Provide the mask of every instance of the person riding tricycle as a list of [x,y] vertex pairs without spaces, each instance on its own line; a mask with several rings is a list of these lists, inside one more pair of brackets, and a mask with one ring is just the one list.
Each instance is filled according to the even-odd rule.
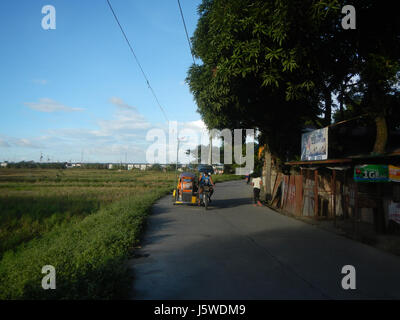
[[211,196],[213,192],[214,183],[211,177],[213,170],[212,166],[208,166],[200,165],[198,169],[199,173],[199,176],[191,172],[183,172],[179,175],[177,187],[173,192],[173,204],[179,204],[204,205],[207,210],[208,204],[211,200]]
[[210,174],[207,172],[202,172],[201,174],[200,172],[199,183],[199,205],[200,205],[202,201],[207,208],[209,202],[211,202],[211,197],[213,193],[213,188],[215,185]]
[[211,202],[211,195],[213,194],[215,185],[212,179],[211,175],[214,171],[213,167],[210,165],[199,165],[198,169],[199,173],[199,193],[198,191],[199,196],[198,199],[199,205],[204,205],[207,210],[208,207],[208,203]]

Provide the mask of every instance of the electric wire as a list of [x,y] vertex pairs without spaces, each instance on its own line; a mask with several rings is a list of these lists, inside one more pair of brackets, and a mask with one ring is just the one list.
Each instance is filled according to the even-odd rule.
[[180,2],[180,0],[177,0],[180,11],[180,12],[182,19],[186,35],[186,36],[189,46],[193,61],[194,64],[196,64],[192,49],[191,43],[189,38],[187,29],[183,13]]
[[158,106],[162,112],[167,122],[169,122],[167,115],[164,109],[161,105],[159,101],[155,92],[150,84],[149,80],[144,71],[130,43],[129,39],[128,39],[124,30],[120,23],[118,18],[109,0],[107,0],[108,5],[120,29],[129,47],[131,52],[133,55],[135,60],[138,65],[145,80],[156,101]]

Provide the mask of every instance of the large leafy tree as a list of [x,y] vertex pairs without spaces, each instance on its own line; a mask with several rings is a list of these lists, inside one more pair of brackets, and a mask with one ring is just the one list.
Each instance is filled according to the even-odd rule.
[[[257,128],[261,133],[260,142],[265,142],[274,154],[284,158],[292,157],[298,153],[300,132],[306,121],[321,126],[331,124],[332,92],[341,93],[341,109],[351,79],[358,75],[357,91],[362,91],[363,110],[376,119],[382,119],[387,112],[382,99],[390,94],[389,88],[393,88],[398,68],[397,61],[398,30],[393,28],[393,21],[385,21],[374,31],[370,18],[375,14],[382,15],[382,10],[376,11],[379,6],[372,0],[356,1],[357,16],[362,16],[356,30],[344,30],[341,25],[343,1],[283,0],[204,0],[199,9],[200,18],[192,41],[194,54],[203,61],[201,65],[194,65],[190,68],[187,80],[196,100],[200,114],[210,128]],[[378,125],[383,121],[377,120]]]
[[305,1],[205,0],[199,8],[200,19],[193,38],[193,50],[195,55],[203,61],[202,65],[193,65],[189,71],[188,82],[198,105],[198,110],[209,127],[222,128],[257,128],[261,133],[260,141],[266,143],[274,154],[286,158],[298,153],[300,133],[305,121],[310,120],[316,122],[322,111],[319,101],[319,87],[315,85],[321,76],[316,71],[320,68],[328,71],[328,67],[318,65],[314,55],[309,53],[314,42],[319,44],[322,49],[326,50],[319,37],[318,28],[333,28],[325,22],[340,9],[333,4],[322,6],[312,1]]
[[375,121],[377,129],[376,139],[373,152],[380,154],[385,152],[388,136],[388,119],[391,118],[391,122],[400,120],[397,115],[400,108],[398,87],[400,67],[400,23],[397,10],[384,1],[380,2],[376,1],[363,1],[359,0],[354,3],[358,10],[357,28],[353,35],[354,49],[356,53],[356,66],[359,77],[359,81],[356,83],[355,90],[362,99],[360,105],[359,112],[366,115]]

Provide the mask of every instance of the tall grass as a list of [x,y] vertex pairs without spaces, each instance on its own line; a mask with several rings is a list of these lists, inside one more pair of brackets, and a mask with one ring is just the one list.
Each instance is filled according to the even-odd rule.
[[29,170],[23,169],[11,170],[0,170],[0,257],[6,251],[14,248],[23,243],[50,231],[53,227],[74,222],[79,222],[88,215],[98,211],[101,207],[132,195],[139,195],[160,187],[171,186],[175,175],[171,173],[164,173],[123,172],[100,170]]
[[[155,200],[170,191],[176,183],[176,175],[172,173],[146,172],[122,172],[102,170],[26,170],[22,169],[12,170],[0,170],[0,255],[0,299],[104,299],[123,298],[131,282],[124,262],[137,244],[144,220]],[[56,290],[42,290],[41,283],[42,275],[41,270],[44,265],[53,265],[56,270]],[[235,175],[214,177],[215,182],[239,178]]]
[[[41,237],[33,240],[19,247],[15,252],[11,251],[6,252],[0,262],[0,299],[99,299],[123,297],[129,283],[129,278],[124,261],[133,247],[137,243],[144,219],[156,199],[169,190],[164,188],[138,198],[138,197],[127,198],[100,210],[95,214],[88,216],[78,223],[55,228]],[[45,265],[53,265],[56,271],[57,290],[42,290],[41,285],[41,268]]]

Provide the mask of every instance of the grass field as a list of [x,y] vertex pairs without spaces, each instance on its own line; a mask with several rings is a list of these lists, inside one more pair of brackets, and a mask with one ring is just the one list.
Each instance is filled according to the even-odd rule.
[[[95,170],[75,169],[62,170],[52,169],[0,169],[0,299],[102,299],[123,297],[130,283],[124,263],[138,243],[144,220],[155,200],[172,190],[176,181],[176,174],[172,172]],[[41,267],[49,264],[55,266],[57,273],[57,290],[42,290],[41,285]],[[213,176],[216,182],[239,178],[232,175]]]

